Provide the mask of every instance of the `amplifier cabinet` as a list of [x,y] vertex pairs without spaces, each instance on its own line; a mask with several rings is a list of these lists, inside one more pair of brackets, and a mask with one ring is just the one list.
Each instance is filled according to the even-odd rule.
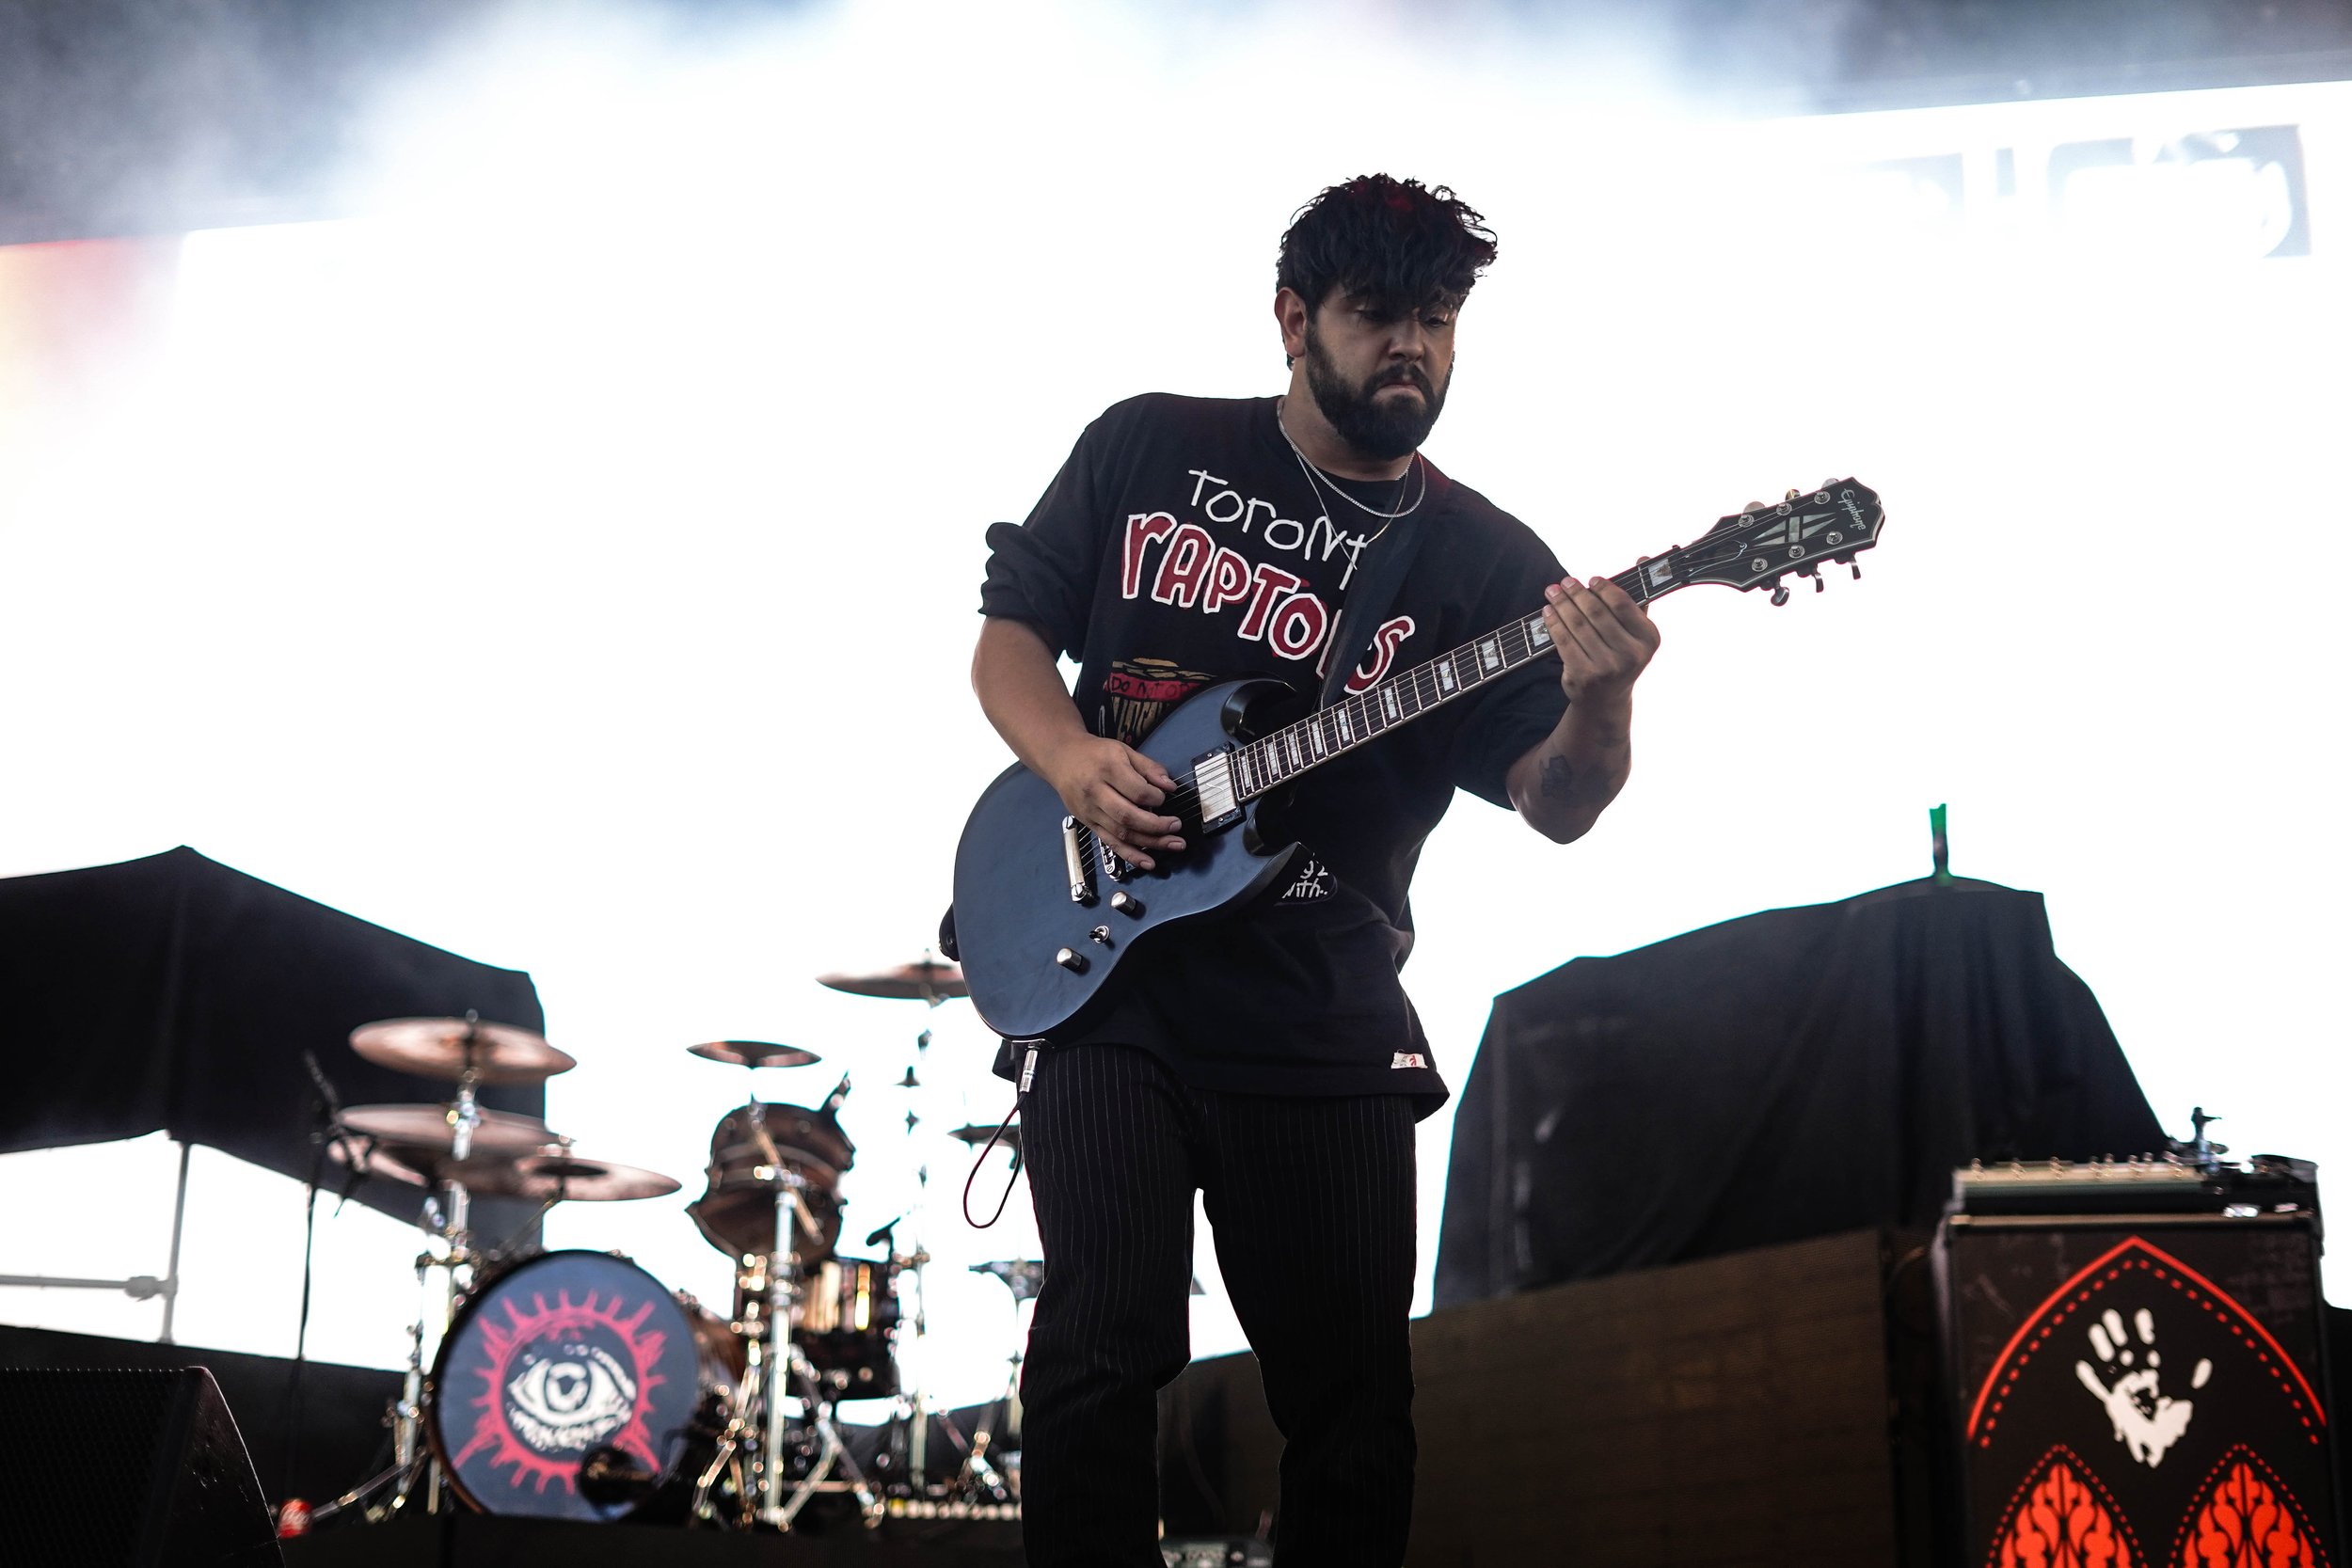
[[1948,1437],[1953,1446],[1954,1568],[2314,1568],[2344,1563],[2328,1403],[2315,1213],[2137,1215],[1950,1215],[1939,1232],[1934,1259],[1949,1381]]

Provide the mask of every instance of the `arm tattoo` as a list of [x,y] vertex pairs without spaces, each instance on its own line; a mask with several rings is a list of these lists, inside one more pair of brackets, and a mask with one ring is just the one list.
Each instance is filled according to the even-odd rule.
[[1546,757],[1541,767],[1541,779],[1539,790],[1542,797],[1549,800],[1566,800],[1573,793],[1573,771],[1564,758],[1553,755]]

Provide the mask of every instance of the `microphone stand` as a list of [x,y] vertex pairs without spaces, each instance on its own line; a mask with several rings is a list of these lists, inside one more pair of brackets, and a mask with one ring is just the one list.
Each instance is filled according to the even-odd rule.
[[342,1101],[313,1053],[306,1048],[300,1054],[315,1090],[312,1101],[310,1140],[315,1150],[306,1187],[302,1281],[295,1349],[290,1367],[281,1419],[285,1438],[280,1481],[282,1496],[292,1496],[304,1371],[307,1366],[307,1334],[313,1296],[315,1216],[316,1202],[330,1146],[342,1143],[350,1178],[340,1198],[345,1202],[365,1174],[365,1153],[341,1127]]

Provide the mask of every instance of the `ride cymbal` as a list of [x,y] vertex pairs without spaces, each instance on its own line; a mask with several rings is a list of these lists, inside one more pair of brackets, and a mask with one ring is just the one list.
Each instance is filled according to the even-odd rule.
[[414,1018],[381,1021],[354,1029],[349,1040],[356,1053],[376,1065],[421,1076],[458,1080],[470,1069],[478,1082],[497,1085],[538,1082],[574,1068],[576,1060],[537,1035],[511,1025],[450,1018]]
[[711,1061],[752,1068],[773,1067],[794,1067],[816,1064],[823,1059],[818,1053],[801,1048],[771,1042],[750,1040],[717,1040],[687,1047],[690,1053]]
[[960,965],[928,957],[919,960],[888,969],[866,973],[834,973],[818,975],[819,984],[847,993],[878,998],[919,1000],[931,1003],[968,996],[969,992]]

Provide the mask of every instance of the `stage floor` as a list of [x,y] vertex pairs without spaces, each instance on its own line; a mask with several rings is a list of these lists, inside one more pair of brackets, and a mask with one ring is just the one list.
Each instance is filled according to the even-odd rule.
[[659,1564],[665,1568],[1012,1568],[1023,1564],[1020,1525],[1003,1521],[886,1519],[870,1530],[847,1518],[785,1536],[626,1524],[599,1525],[457,1513],[375,1526],[352,1523],[283,1543],[287,1568],[625,1568]]

